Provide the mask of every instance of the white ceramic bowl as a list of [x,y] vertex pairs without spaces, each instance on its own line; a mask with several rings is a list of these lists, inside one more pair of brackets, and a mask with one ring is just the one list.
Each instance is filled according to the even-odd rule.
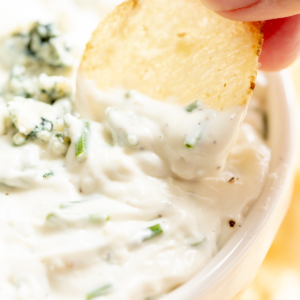
[[295,149],[296,141],[294,115],[293,116],[294,94],[289,75],[287,71],[268,75],[270,86],[268,93],[269,131],[269,144],[272,152],[269,176],[261,195],[249,212],[243,225],[214,258],[192,279],[162,299],[167,300],[224,300],[237,299],[242,291],[249,285],[256,275],[263,260],[288,209],[293,182],[295,159]]

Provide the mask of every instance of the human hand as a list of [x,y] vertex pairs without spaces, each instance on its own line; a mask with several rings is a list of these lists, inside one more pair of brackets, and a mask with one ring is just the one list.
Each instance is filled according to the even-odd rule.
[[202,0],[203,4],[216,12],[220,15],[227,18],[238,21],[266,21],[264,27],[264,42],[262,52],[259,60],[261,64],[260,69],[264,71],[278,71],[288,66],[296,60],[300,53],[300,0]]

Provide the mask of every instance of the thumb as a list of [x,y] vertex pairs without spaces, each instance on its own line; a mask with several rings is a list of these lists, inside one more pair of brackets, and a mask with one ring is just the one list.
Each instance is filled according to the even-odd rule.
[[295,15],[300,13],[300,0],[202,0],[203,4],[210,9],[227,18],[238,21],[261,21],[266,20],[286,17]]

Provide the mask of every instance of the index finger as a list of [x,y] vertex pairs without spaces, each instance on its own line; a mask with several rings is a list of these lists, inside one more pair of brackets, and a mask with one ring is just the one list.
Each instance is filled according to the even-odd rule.
[[287,67],[293,63],[296,60],[300,53],[300,15],[290,17],[266,21],[264,28],[265,33],[264,36],[265,41],[264,42],[261,55],[259,59],[261,65],[260,69],[264,71],[278,71]]

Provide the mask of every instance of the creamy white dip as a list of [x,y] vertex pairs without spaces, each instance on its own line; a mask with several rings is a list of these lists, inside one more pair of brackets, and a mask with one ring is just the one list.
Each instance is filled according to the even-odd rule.
[[[263,137],[263,107],[260,100],[251,99],[249,111],[243,123],[246,107],[231,107],[221,112],[208,109],[199,102],[190,109],[169,103],[158,102],[134,91],[113,90],[108,93],[102,93],[80,73],[77,80],[76,110],[73,109],[76,70],[85,44],[100,19],[120,1],[68,1],[8,0],[0,12],[1,30],[5,46],[1,48],[1,71],[2,97],[0,103],[0,299],[40,300],[95,299],[133,300],[158,299],[188,280],[204,266],[242,225],[249,207],[259,196],[268,172],[270,152]],[[41,19],[57,23],[72,46],[73,71],[69,72],[47,68],[28,68],[28,78],[19,67],[8,80],[9,70],[15,62],[23,64],[23,59],[18,50],[5,47],[13,43],[5,37],[17,26]],[[262,84],[257,98],[263,99]],[[41,73],[69,77],[51,77]]]

